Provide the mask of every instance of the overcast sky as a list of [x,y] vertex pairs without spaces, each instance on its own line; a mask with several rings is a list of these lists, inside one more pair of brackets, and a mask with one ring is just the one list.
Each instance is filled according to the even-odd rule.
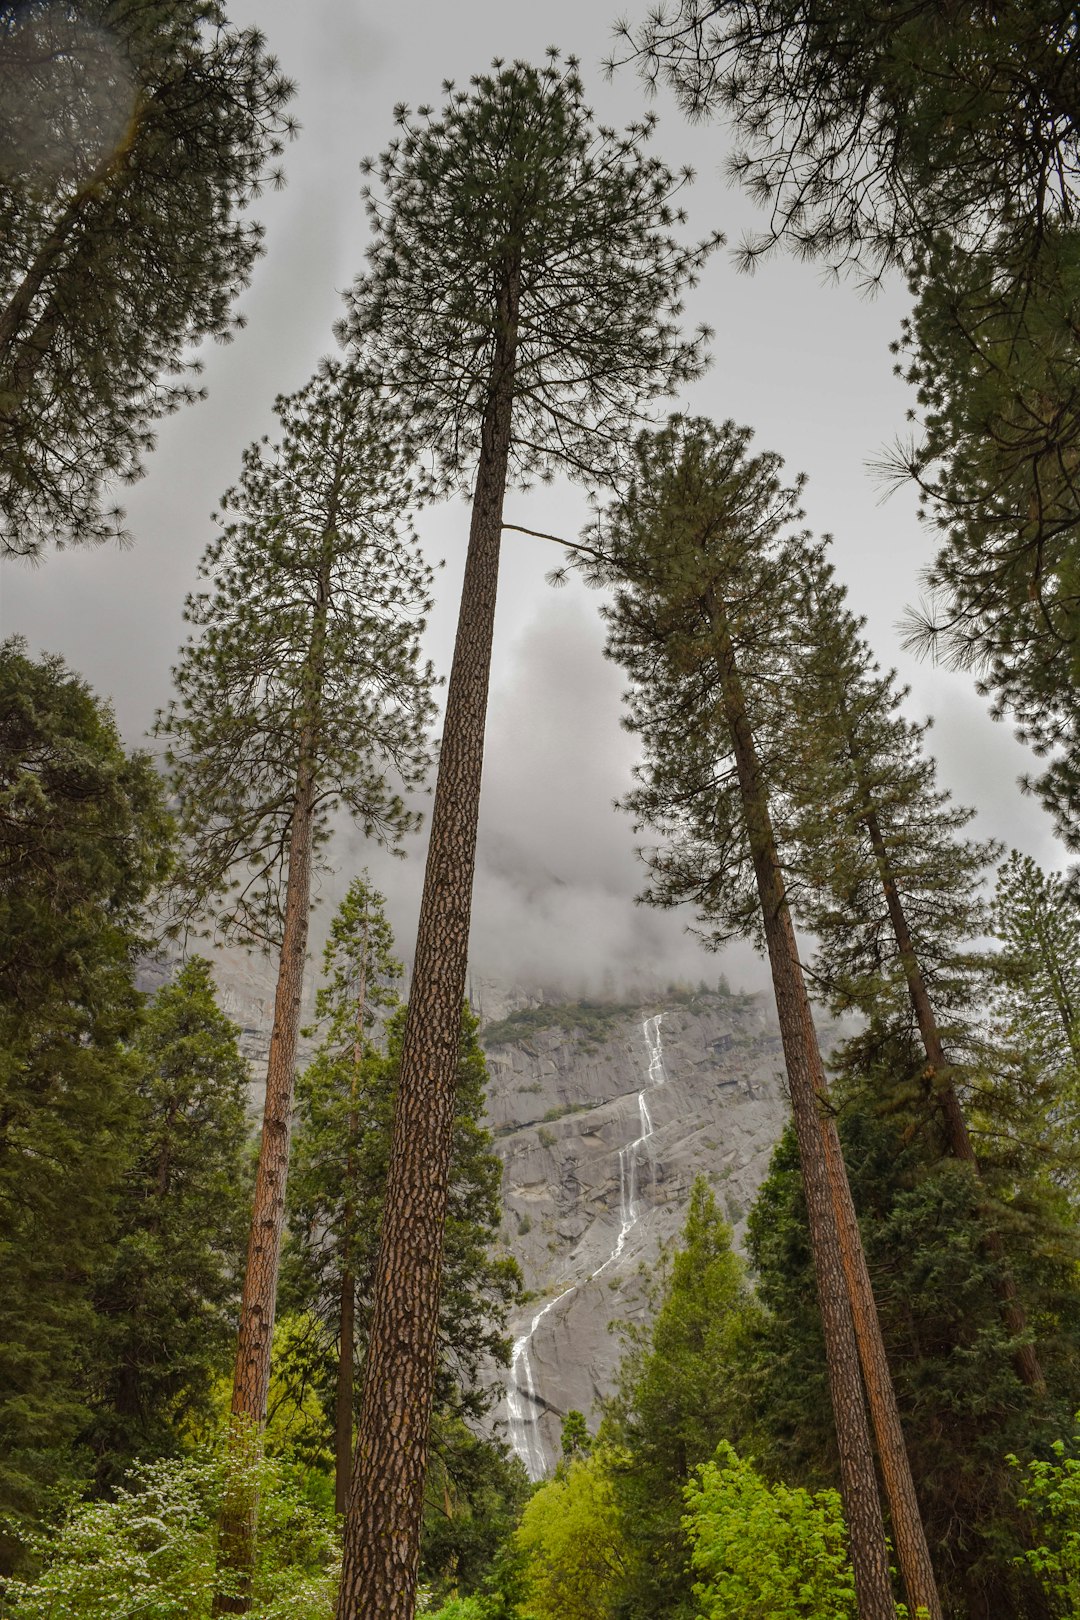
[[[367,231],[360,198],[360,159],[383,149],[392,135],[395,103],[440,103],[443,78],[466,80],[497,56],[539,61],[549,43],[577,55],[597,117],[620,126],[642,115],[645,94],[630,68],[607,83],[602,72],[618,0],[551,0],[543,7],[514,0],[400,0],[392,7],[363,0],[231,0],[233,21],[259,24],[299,91],[294,106],[303,131],[286,156],[287,188],[259,203],[269,249],[242,304],[249,324],[231,345],[205,353],[208,401],[162,423],[147,477],[126,499],[134,548],[54,555],[35,567],[7,563],[0,578],[3,632],[25,634],[33,651],[57,651],[113,703],[128,744],[138,744],[170,690],[169,670],[182,637],[181,613],[219,496],[236,478],[245,443],[273,428],[273,397],[301,386],[332,343],[342,292],[362,267]],[[576,582],[555,593],[544,582],[554,549],[537,540],[507,535],[497,629],[472,950],[475,971],[532,985],[594,991],[718,973],[718,965],[684,934],[685,918],[633,907],[640,880],[628,821],[611,807],[628,782],[636,741],[619,728],[620,671],[603,660],[597,596]],[[804,499],[810,525],[835,537],[834,559],[882,663],[898,666],[911,687],[910,710],[936,719],[931,738],[946,785],[981,812],[978,826],[1054,867],[1063,860],[1042,811],[1015,786],[1029,760],[1005,726],[992,724],[969,678],[912,662],[899,649],[896,623],[933,551],[906,491],[887,500],[866,465],[903,430],[910,391],[893,374],[889,351],[907,303],[900,285],[867,302],[850,285],[825,283],[815,268],[779,256],[747,277],[720,251],[687,306],[687,321],[715,328],[712,370],[679,405],[753,426],[758,447],[773,449],[811,478]],[[689,127],[666,94],[658,96],[655,150],[673,166],[691,163],[699,178],[686,196],[693,236],[720,228],[735,246],[756,210],[723,176],[725,137],[719,126]],[[421,516],[420,530],[431,561],[445,559],[429,650],[441,672],[448,667],[467,532],[467,508],[457,501]],[[422,840],[405,863],[391,862],[348,838],[331,898],[365,862],[389,893],[400,950],[411,952],[422,871]],[[559,487],[507,498],[506,519],[562,534],[576,534],[584,515],[583,493]],[[719,963],[736,984],[761,986],[765,975],[744,949]]]

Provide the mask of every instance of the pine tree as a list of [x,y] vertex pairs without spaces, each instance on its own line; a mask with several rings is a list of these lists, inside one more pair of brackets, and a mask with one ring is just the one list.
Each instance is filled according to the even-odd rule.
[[[1047,1620],[1047,1609],[1014,1562],[1028,1535],[1006,1453],[1043,1454],[1074,1399],[1080,1343],[1080,1304],[1075,1263],[1076,1233],[1044,1228],[1033,1237],[1018,1221],[1001,1229],[1005,1252],[994,1253],[983,1191],[967,1165],[940,1155],[937,1143],[910,1129],[907,1114],[879,1115],[866,1075],[858,1087],[841,1086],[841,1130],[909,1449],[947,1613],[989,1620],[1006,1613],[1017,1620]],[[748,1222],[748,1254],[764,1316],[764,1327],[740,1361],[718,1374],[735,1390],[744,1387],[755,1417],[755,1451],[771,1473],[815,1487],[836,1477],[820,1374],[820,1328],[808,1303],[812,1274],[796,1147],[790,1131],[779,1145]],[[1033,1402],[1017,1379],[994,1285],[1004,1269],[1015,1278],[1037,1324],[1049,1399]],[[1036,1146],[1013,1161],[1014,1184],[1022,1198],[1042,1176],[1041,1155]],[[887,1074],[888,1053],[880,1053],[881,1068]]]
[[131,1051],[138,1069],[135,1158],[126,1175],[118,1205],[112,1254],[94,1282],[99,1372],[91,1403],[94,1415],[86,1440],[95,1458],[95,1478],[99,1490],[116,1486],[135,1458],[151,1459],[175,1450],[185,1424],[207,1413],[214,1379],[225,1369],[235,1325],[248,1203],[245,1171],[247,1064],[237,1046],[238,1031],[217,1006],[209,962],[195,956],[153,998],[143,1016]]
[[[746,1285],[742,1264],[732,1252],[730,1232],[703,1177],[693,1185],[681,1240],[650,1289],[653,1319],[626,1332],[628,1344],[619,1368],[616,1394],[606,1406],[600,1441],[612,1450],[611,1473],[628,1547],[633,1548],[627,1575],[627,1595],[619,1610],[628,1617],[690,1614],[692,1599],[682,1527],[685,1488],[697,1466],[712,1457],[720,1440],[742,1442],[747,1417],[741,1389],[725,1375],[739,1359],[740,1349],[753,1335],[758,1312]],[[563,1436],[563,1455],[572,1455],[567,1446],[568,1417]]]
[[783,746],[783,709],[791,673],[786,621],[791,581],[809,542],[792,530],[800,517],[797,487],[783,488],[776,456],[746,457],[747,432],[675,417],[661,433],[637,440],[634,471],[600,519],[601,570],[616,586],[608,650],[631,674],[628,725],[642,737],[645,755],[638,786],[626,802],[640,825],[655,827],[667,841],[646,855],[654,878],[648,898],[667,906],[691,899],[714,941],[740,933],[764,939],[773,979],[806,1194],[841,1466],[842,1487],[861,1613],[888,1614],[891,1604],[880,1510],[866,1424],[860,1368],[869,1400],[899,1558],[911,1606],[940,1611],[858,1228],[838,1140],[793,927],[784,867],[783,799],[770,775]]
[[[420,559],[405,517],[412,498],[402,426],[361,368],[329,362],[299,394],[277,401],[282,442],[249,447],[240,484],[224,497],[225,522],[201,564],[214,589],[188,598],[187,616],[200,633],[186,645],[175,677],[180,697],[159,720],[179,801],[186,857],[179,875],[180,921],[210,912],[224,936],[278,951],[278,978],[232,1404],[238,1434],[265,1421],[312,879],[335,811],[345,809],[367,834],[393,843],[418,822],[387,777],[393,771],[406,789],[419,785],[427,765],[425,729],[431,714],[430,669],[420,666],[418,640],[429,601],[430,572]],[[223,1530],[223,1546],[239,1568],[252,1557],[254,1527],[249,1514]],[[229,1603],[245,1604],[243,1588]]]
[[[320,1318],[335,1352],[336,1499],[339,1513],[345,1510],[351,1470],[354,1408],[353,1373],[365,1358],[405,1016],[403,1005],[390,1012],[383,1054],[368,1034],[361,1053],[346,1020],[357,1015],[357,997],[338,1000],[334,990],[357,980],[342,968],[367,956],[367,1018],[374,1019],[378,989],[377,946],[361,947],[364,923],[382,925],[384,950],[389,950],[389,933],[381,913],[381,897],[356,882],[337,917],[338,933],[328,946],[326,964],[333,976],[323,990],[322,1013],[330,1019],[327,1034],[298,1087],[299,1116],[290,1193],[291,1240],[286,1279],[291,1304]],[[501,1222],[501,1164],[482,1123],[486,1070],[475,1019],[466,1007],[462,1015],[450,1197],[440,1302],[439,1357],[434,1400],[444,1430],[453,1419],[477,1419],[490,1407],[495,1390],[480,1381],[484,1366],[508,1364],[505,1314],[521,1295],[521,1274],[515,1260],[490,1254]]]
[[946,232],[963,253],[1002,245],[1025,228],[1039,229],[1074,218],[1080,167],[1080,130],[1076,116],[1078,68],[1072,9],[1061,0],[1021,0],[959,12],[944,0],[931,0],[898,12],[862,0],[674,0],[653,10],[641,25],[622,27],[624,41],[650,83],[668,82],[686,113],[697,120],[722,114],[744,144],[731,161],[731,170],[770,211],[770,225],[745,244],[752,257],[783,241],[802,255],[819,255],[835,268],[857,265],[874,278],[891,264],[910,266],[919,246]]
[[473,486],[472,521],[444,729],[406,1032],[351,1507],[346,1526],[341,1618],[376,1610],[388,1620],[412,1620],[428,1421],[435,1371],[441,1243],[447,1203],[460,1013],[464,992],[486,706],[505,488],[507,479],[562,470],[586,478],[612,463],[644,403],[701,371],[703,334],[687,342],[677,332],[678,299],[713,244],[684,249],[671,236],[679,179],[645,151],[651,121],[618,136],[592,123],[575,63],[552,54],[544,68],[499,63],[461,92],[449,84],[444,112],[399,110],[400,136],[374,167],[383,195],[368,198],[375,238],[368,271],[353,290],[348,329],[370,352],[449,486]]
[[[894,676],[879,673],[829,563],[812,547],[804,558],[792,679],[791,724],[786,746],[792,812],[789,830],[804,876],[793,903],[802,923],[820,942],[815,961],[816,978],[838,1015],[855,1010],[868,1020],[867,1029],[851,1043],[855,1059],[886,1039],[897,1054],[907,1033],[917,1034],[916,1064],[909,1074],[889,1076],[892,1098],[906,1080],[938,1114],[944,1150],[979,1174],[978,1160],[959,1092],[965,1069],[982,1060],[985,967],[972,944],[986,930],[985,875],[997,846],[960,836],[974,813],[954,804],[936,782],[936,766],[924,747],[925,729],[906,719]],[[1036,1392],[1044,1382],[1021,1303],[1004,1267],[996,1271],[1004,1320],[1015,1341],[1013,1355],[1020,1378]],[[987,1209],[987,1225],[999,1259],[1002,1247]]]
[[[1043,1155],[1050,1180],[1066,1192],[1075,1210],[1080,1188],[1077,1159],[1080,1100],[1080,921],[1070,886],[1059,875],[1044,873],[1031,858],[1014,851],[999,870],[993,910],[994,932],[1003,949],[995,959],[995,1034],[1011,1065],[991,1076],[984,1108],[999,1117],[1006,1108],[1015,1133]],[[1013,1095],[1003,1098],[1006,1085]]]
[[682,0],[659,8],[623,36],[651,82],[666,78],[690,116],[724,115],[743,144],[730,167],[770,213],[768,225],[743,244],[748,265],[782,241],[802,257],[821,256],[835,269],[854,268],[874,283],[895,266],[908,275],[916,306],[901,339],[904,373],[917,390],[917,434],[886,459],[891,474],[915,480],[942,546],[926,577],[932,596],[930,610],[912,615],[913,642],[975,670],[981,688],[1051,764],[1032,783],[1068,840],[1080,847],[1080,717],[1077,710],[1080,490],[1077,477],[1080,385],[1075,310],[1080,288],[1080,241],[1075,226],[1080,187],[1080,69],[1073,8],[1057,0],[1024,0],[963,10],[939,0],[899,10],[859,0]]
[[135,960],[145,944],[144,903],[168,871],[170,827],[158,778],[147,754],[125,754],[110,712],[57,657],[32,661],[18,640],[0,644],[0,1459],[0,1498],[6,1526],[0,1541],[0,1569],[16,1559],[11,1528],[41,1513],[49,1487],[78,1468],[70,1448],[87,1418],[88,1356],[94,1340],[93,1281],[109,1253],[122,1178],[134,1148],[138,1067],[128,1045],[139,1023],[140,999],[134,983]]
[[235,323],[229,309],[261,252],[262,228],[242,215],[267,178],[279,183],[275,162],[293,126],[284,109],[293,91],[256,29],[236,29],[217,0],[122,4],[115,0],[76,0],[64,6],[32,0],[0,13],[0,549],[31,556],[51,543],[92,542],[123,533],[123,513],[104,506],[109,484],[139,477],[154,418],[198,396],[190,348],[205,337],[226,338]]

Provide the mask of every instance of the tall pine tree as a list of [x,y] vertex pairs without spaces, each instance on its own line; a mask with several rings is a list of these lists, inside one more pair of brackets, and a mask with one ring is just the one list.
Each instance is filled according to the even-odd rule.
[[[185,857],[179,875],[179,922],[210,913],[225,936],[276,951],[278,970],[262,1130],[231,1407],[238,1429],[258,1429],[265,1420],[312,881],[335,812],[343,808],[367,834],[394,843],[418,822],[389,776],[408,789],[419,785],[426,769],[431,673],[419,660],[419,638],[429,601],[430,572],[420,559],[406,516],[413,497],[401,422],[360,367],[328,362],[304,390],[277,403],[282,439],[249,447],[240,484],[224,497],[225,521],[201,565],[213,588],[188,599],[187,616],[199,634],[185,646],[175,677],[180,696],[159,720],[179,801]],[[226,1517],[223,1535],[226,1562],[247,1569],[254,1552],[252,1511]],[[219,1612],[246,1603],[244,1586]]]
[[237,1045],[238,1031],[218,1007],[208,961],[194,956],[156,993],[144,1013],[131,1051],[137,1066],[136,1151],[119,1196],[112,1253],[96,1279],[94,1291],[98,1370],[91,1403],[94,1415],[86,1440],[94,1457],[97,1487],[114,1487],[135,1458],[150,1459],[176,1450],[186,1424],[208,1412],[214,1380],[225,1370],[235,1328],[248,1203],[246,1166],[248,1066]]
[[346,1525],[341,1620],[376,1610],[388,1620],[412,1620],[429,1417],[436,1366],[442,1241],[447,1208],[460,1016],[464,994],[485,720],[505,488],[509,479],[561,469],[586,478],[613,461],[645,402],[701,372],[703,336],[683,340],[676,327],[679,299],[710,247],[682,247],[671,234],[681,180],[645,150],[652,123],[632,127],[622,138],[592,122],[575,63],[552,52],[544,68],[498,63],[463,91],[450,87],[442,114],[399,112],[400,136],[373,167],[382,192],[368,199],[375,238],[368,271],[353,288],[348,328],[370,351],[449,485],[473,488],[470,536],[447,704],[406,1031],[352,1499]]
[[602,571],[616,586],[608,650],[630,672],[629,725],[642,736],[645,755],[640,784],[627,801],[639,824],[657,828],[665,843],[646,855],[654,877],[649,897],[666,906],[691,899],[713,940],[745,932],[764,941],[774,985],[805,1189],[841,1466],[842,1489],[861,1613],[886,1614],[892,1608],[879,1504],[862,1397],[865,1381],[901,1569],[911,1605],[941,1615],[864,1255],[832,1113],[787,896],[782,782],[783,712],[791,671],[786,605],[806,536],[796,533],[798,489],[782,486],[776,456],[746,457],[747,432],[676,417],[659,433],[638,438],[633,473],[601,517]]

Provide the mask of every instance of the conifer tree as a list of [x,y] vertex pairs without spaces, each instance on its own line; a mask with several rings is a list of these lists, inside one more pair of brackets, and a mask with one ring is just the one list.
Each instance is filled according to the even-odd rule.
[[293,126],[284,109],[293,92],[257,30],[233,27],[218,0],[123,3],[113,0],[31,1],[0,12],[0,550],[32,555],[50,543],[91,542],[122,534],[123,513],[105,507],[110,483],[138,478],[156,417],[198,396],[190,347],[205,337],[225,338],[236,323],[229,311],[261,250],[262,228],[242,215],[266,179],[281,181],[275,163]]
[[[1012,1084],[1019,1087],[1020,1116],[1015,1129],[1043,1154],[1051,1180],[1066,1191],[1075,1209],[1078,1195],[1078,1128],[1080,1113],[1080,921],[1071,887],[1059,874],[1044,873],[1032,859],[1014,850],[999,870],[993,909],[993,928],[1002,948],[995,960],[995,1031],[1013,1058]],[[985,1107],[996,1109],[1001,1105],[1000,1074],[992,1077]]]
[[[807,548],[796,605],[789,734],[785,749],[792,811],[790,833],[804,877],[793,903],[807,930],[819,939],[815,974],[837,1014],[856,1010],[868,1020],[868,1030],[851,1044],[855,1055],[880,1042],[887,1031],[914,1026],[922,1052],[916,1074],[906,1076],[938,1112],[945,1151],[980,1173],[957,1082],[982,1047],[985,968],[972,943],[986,930],[985,875],[998,847],[961,836],[974,812],[954,805],[936,781],[936,766],[924,746],[926,728],[907,720],[893,675],[878,671],[830,565],[817,548]],[[1041,1391],[1045,1384],[1021,1302],[1004,1266],[994,1273],[1019,1377],[1031,1390]],[[1001,1242],[987,1213],[988,1238],[1000,1260]]]
[[[746,1284],[743,1266],[732,1250],[730,1231],[703,1176],[694,1182],[680,1241],[650,1288],[652,1320],[623,1329],[628,1344],[619,1368],[616,1395],[606,1404],[600,1441],[612,1450],[612,1480],[629,1549],[627,1593],[619,1610],[635,1620],[666,1612],[673,1615],[690,1612],[691,1594],[682,1524],[685,1488],[698,1465],[711,1459],[720,1440],[742,1443],[747,1416],[741,1388],[726,1375],[753,1334],[759,1313]],[[563,1434],[563,1456],[573,1455],[567,1444],[570,1413]]]
[[[324,957],[324,979],[315,1008],[324,1025],[323,1040],[298,1085],[298,1122],[290,1191],[290,1244],[286,1279],[291,1305],[320,1319],[336,1352],[333,1404],[335,1418],[336,1506],[341,1514],[346,1510],[353,1451],[354,1368],[364,1363],[405,1013],[393,987],[401,972],[380,896],[363,878],[354,880],[333,922]],[[466,1008],[462,1016],[448,1226],[444,1247],[436,1405],[443,1418],[481,1415],[492,1397],[478,1382],[483,1362],[506,1362],[505,1313],[521,1291],[517,1262],[488,1254],[499,1228],[501,1166],[482,1123],[486,1071],[473,1017]],[[388,1016],[384,1037],[380,1041],[377,1021]]]
[[[387,775],[409,788],[419,785],[427,765],[425,729],[431,714],[430,669],[420,666],[418,640],[429,599],[430,572],[420,560],[405,516],[413,496],[400,422],[359,367],[328,362],[299,394],[277,401],[282,441],[248,448],[240,483],[224,497],[223,528],[201,563],[213,589],[188,598],[187,616],[199,634],[187,643],[175,675],[179,697],[159,720],[179,801],[184,858],[179,875],[178,923],[210,913],[224,937],[277,952],[278,972],[263,1121],[231,1407],[239,1430],[265,1422],[312,879],[335,812],[343,808],[367,834],[394,843],[418,822]],[[222,1545],[238,1569],[251,1560],[253,1524],[226,1524]]]
[[859,0],[671,0],[622,34],[650,81],[667,80],[691,117],[725,116],[741,143],[730,168],[769,210],[768,224],[743,244],[748,264],[779,243],[877,281],[891,267],[907,273],[916,302],[901,341],[903,371],[917,391],[917,434],[886,458],[890,473],[916,481],[942,545],[927,576],[932,605],[911,617],[913,643],[972,668],[994,704],[1051,763],[1032,783],[1069,841],[1080,846],[1080,715],[1077,708],[1080,488],[1077,480],[1080,384],[1075,309],[1080,290],[1080,241],[1075,224],[1080,193],[1080,68],[1073,8],[1059,0],[1025,0],[960,10],[940,0],[898,10]]
[[94,1415],[86,1440],[94,1457],[97,1488],[114,1488],[135,1458],[153,1459],[176,1449],[184,1424],[207,1412],[213,1381],[227,1364],[241,1277],[248,1197],[245,1172],[247,1064],[237,1045],[238,1031],[217,1006],[209,962],[194,956],[157,992],[143,1014],[132,1051],[137,1067],[136,1152],[120,1194],[112,1253],[95,1282],[98,1375],[91,1403]]
[[136,1129],[138,1065],[128,1046],[139,1022],[140,998],[134,984],[135,961],[147,941],[143,906],[167,873],[170,832],[161,786],[148,755],[124,752],[110,711],[58,658],[29,659],[22,642],[0,643],[0,1513],[0,1569],[9,1570],[16,1555],[11,1530],[42,1512],[48,1488],[72,1473],[71,1446],[87,1419],[87,1347],[94,1343],[93,1284],[112,1244],[116,1206]]
[[798,487],[783,488],[776,456],[746,457],[747,432],[676,417],[660,433],[637,440],[634,471],[600,520],[601,572],[616,585],[608,650],[631,674],[628,725],[642,736],[645,755],[638,786],[626,801],[639,824],[657,828],[666,842],[645,855],[653,875],[649,898],[667,906],[691,899],[713,942],[741,932],[764,940],[773,979],[805,1190],[860,1614],[888,1614],[893,1606],[859,1370],[865,1380],[901,1568],[911,1605],[941,1614],[855,1215],[799,959],[786,885],[781,799],[770,776],[783,745],[782,710],[791,670],[785,633],[788,595],[807,537],[792,532],[799,518]]
[[448,487],[473,487],[472,519],[437,784],[406,1031],[351,1506],[346,1525],[341,1620],[376,1611],[387,1620],[412,1620],[428,1424],[435,1370],[441,1247],[447,1200],[460,1015],[464,992],[486,706],[505,488],[508,480],[561,470],[586,479],[611,465],[646,402],[701,372],[704,334],[686,341],[676,329],[679,299],[713,243],[683,248],[670,233],[680,218],[673,199],[683,182],[646,151],[651,120],[618,135],[592,123],[575,63],[552,52],[544,68],[499,63],[463,91],[448,85],[444,112],[399,110],[400,135],[374,167],[382,194],[368,198],[375,238],[368,270],[352,291],[348,329],[370,351]]

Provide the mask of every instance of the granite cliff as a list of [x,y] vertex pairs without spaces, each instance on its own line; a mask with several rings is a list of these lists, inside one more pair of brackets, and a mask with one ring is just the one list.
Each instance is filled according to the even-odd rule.
[[572,1407],[589,1414],[612,1387],[621,1344],[608,1325],[641,1312],[640,1267],[653,1265],[661,1245],[678,1236],[690,1188],[697,1174],[707,1175],[738,1238],[787,1114],[779,1036],[770,1002],[763,997],[701,992],[663,996],[641,1004],[553,1003],[527,1006],[486,1026],[482,1034],[489,1067],[489,1117],[503,1165],[504,1241],[522,1264],[531,1298],[510,1324],[515,1354],[498,1416],[534,1479],[549,1471],[557,1454],[562,1414]]

